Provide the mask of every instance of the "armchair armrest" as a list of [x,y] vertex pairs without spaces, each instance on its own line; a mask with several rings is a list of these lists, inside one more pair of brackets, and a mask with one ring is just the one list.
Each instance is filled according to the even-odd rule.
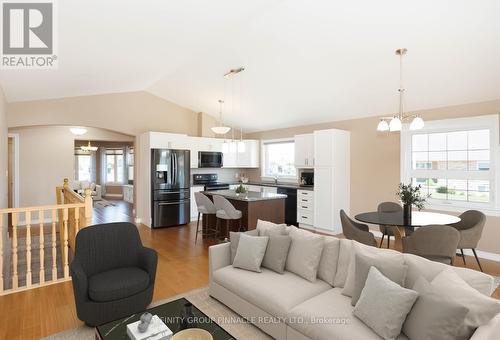
[[141,247],[143,248],[139,251],[139,255],[138,266],[149,274],[151,282],[154,283],[156,274],[157,264],[157,260],[158,256],[156,251],[150,248],[145,247]]
[[212,273],[218,269],[225,267],[231,264],[231,257],[230,244],[231,243],[228,242],[215,245],[209,247],[209,281],[212,282]]
[[70,264],[70,272],[71,274],[74,293],[77,302],[83,302],[88,300],[88,281],[87,276],[83,268],[76,256]]

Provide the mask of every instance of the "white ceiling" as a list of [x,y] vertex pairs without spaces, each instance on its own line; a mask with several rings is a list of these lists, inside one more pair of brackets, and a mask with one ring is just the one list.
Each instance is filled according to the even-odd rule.
[[[198,0],[159,1],[115,0],[58,0],[59,24],[59,69],[54,71],[0,71],[0,80],[9,101],[19,101],[125,91],[144,90],[191,109],[217,115],[219,98],[226,96],[226,120],[250,131],[375,115],[386,115],[396,111],[399,64],[394,52],[395,48],[406,47],[409,51],[405,64],[408,109],[415,110],[482,101],[500,98],[500,1],[441,0],[402,1],[398,0],[317,1],[279,0]],[[231,68],[243,66],[247,69],[234,79],[235,103],[232,111],[229,90],[224,91],[223,74]]]

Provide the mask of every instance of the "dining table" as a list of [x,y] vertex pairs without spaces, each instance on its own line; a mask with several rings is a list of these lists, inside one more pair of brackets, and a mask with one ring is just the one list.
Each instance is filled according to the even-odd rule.
[[431,225],[450,225],[461,221],[460,217],[443,213],[417,211],[413,211],[410,219],[405,218],[402,211],[400,212],[382,212],[372,211],[355,215],[355,219],[361,222],[385,226],[390,227],[393,232],[395,239],[395,248],[398,250],[402,250],[402,238],[406,236],[406,232],[407,228],[425,227]]

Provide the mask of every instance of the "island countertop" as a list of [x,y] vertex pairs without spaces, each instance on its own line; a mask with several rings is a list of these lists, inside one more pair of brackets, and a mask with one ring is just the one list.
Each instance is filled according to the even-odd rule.
[[214,190],[212,191],[204,191],[203,194],[208,195],[219,195],[228,199],[230,199],[249,202],[271,200],[276,200],[283,199],[287,198],[287,195],[283,194],[268,193],[247,191],[246,193],[237,193],[233,190]]

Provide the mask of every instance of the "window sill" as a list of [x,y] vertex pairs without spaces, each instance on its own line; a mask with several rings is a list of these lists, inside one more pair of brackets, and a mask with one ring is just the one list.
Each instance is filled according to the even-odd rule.
[[[297,177],[278,177],[277,179],[278,183],[298,183],[298,181]],[[266,176],[261,176],[261,181],[266,182],[274,182],[275,178],[276,177]]]
[[460,206],[461,205],[448,204],[430,203],[425,205],[425,210],[442,211],[447,212],[451,212],[462,213],[467,210],[477,210],[482,212],[488,216],[500,216],[500,210],[497,210],[489,206],[485,206],[481,207],[480,205]]

